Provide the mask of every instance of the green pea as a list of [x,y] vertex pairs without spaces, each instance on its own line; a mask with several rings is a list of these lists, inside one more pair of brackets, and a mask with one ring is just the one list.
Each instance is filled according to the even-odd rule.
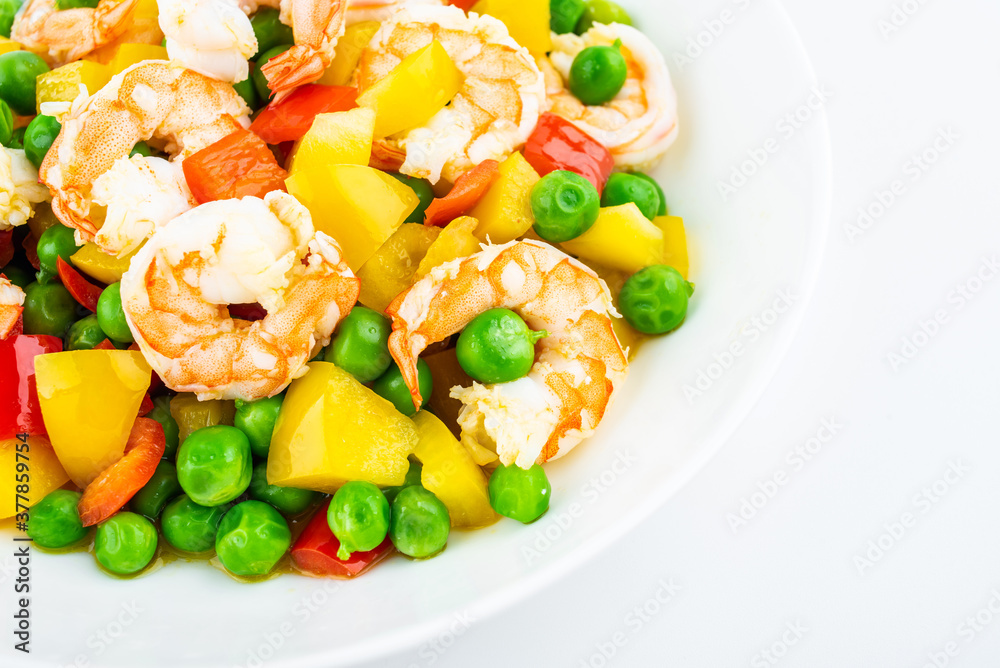
[[173,500],[164,508],[161,519],[161,529],[164,537],[170,545],[179,550],[192,553],[205,552],[214,548],[219,525],[229,506],[227,505],[211,507],[202,506],[194,502],[187,495],[183,494]]
[[66,350],[88,350],[92,349],[107,338],[105,334],[99,325],[96,315],[92,314],[77,321],[71,325],[66,335]]
[[129,157],[139,155],[144,157],[148,157],[152,156],[153,152],[152,150],[146,142],[140,141],[134,145],[129,154]]
[[686,315],[689,297],[694,292],[694,284],[686,281],[675,268],[665,265],[653,265],[642,269],[626,280],[619,295],[619,307],[626,321],[635,329],[646,334],[662,334],[673,330],[682,323]]
[[314,491],[305,489],[272,485],[267,482],[266,471],[267,466],[266,462],[260,462],[254,466],[249,488],[249,494],[251,498],[268,503],[286,515],[298,515],[314,504],[321,494]]
[[87,535],[88,529],[83,527],[78,510],[78,504],[81,494],[73,491],[58,489],[47,495],[30,509],[27,534],[40,547],[52,549],[63,548],[78,542]]
[[596,23],[608,24],[617,23],[632,26],[633,22],[628,13],[618,4],[609,0],[586,0],[586,5],[583,15],[576,27],[576,33],[581,35],[587,32]]
[[130,343],[134,341],[125,316],[121,300],[120,289],[120,281],[109,285],[103,290],[98,300],[96,313],[100,326],[112,341],[123,343]]
[[25,155],[36,168],[40,167],[48,151],[58,136],[61,129],[61,124],[55,117],[44,115],[38,115],[27,126],[23,140]]
[[535,464],[530,469],[523,469],[515,465],[505,466],[501,464],[494,471],[490,478],[488,487],[491,506],[498,513],[526,524],[534,521],[548,510],[551,494],[551,486],[541,465]]
[[0,33],[3,37],[10,38],[13,21],[17,12],[20,8],[24,0],[0,0]]
[[293,31],[291,27],[280,22],[280,10],[268,7],[260,9],[249,19],[258,44],[258,50],[252,59],[256,59],[263,53],[279,45],[290,44],[294,42]]
[[659,205],[656,214],[658,216],[664,216],[668,215],[668,208],[664,191],[657,181],[647,174],[637,172],[633,175],[648,182],[653,185],[656,190],[659,197]]
[[508,309],[498,308],[486,311],[475,317],[460,334],[456,350],[458,362],[464,371],[472,378],[482,383],[500,383],[512,381],[527,375],[534,362],[536,342],[549,334],[545,331],[531,331],[520,316]]
[[340,542],[337,557],[342,560],[347,560],[352,552],[365,552],[375,548],[384,541],[389,530],[390,516],[390,506],[383,493],[372,483],[364,481],[352,481],[343,485],[334,495],[328,508],[327,519],[331,530]]
[[231,501],[239,496],[248,488],[252,473],[252,458],[248,439],[238,428],[224,425],[215,425],[196,430],[188,436],[180,446],[177,453],[177,469],[179,483],[186,494],[196,503],[207,506],[216,506]]
[[624,85],[627,78],[627,64],[624,57],[620,52],[620,41],[613,46],[594,46],[583,49],[576,57],[571,66],[568,86],[573,95],[586,105],[602,105],[614,99]]
[[21,127],[13,130],[9,143],[7,144],[8,148],[19,149],[23,149],[23,142],[26,130],[26,127]]
[[392,504],[389,535],[396,549],[410,557],[423,558],[434,555],[442,550],[446,546],[450,530],[450,517],[446,506],[431,492],[420,486],[410,486],[399,492]]
[[85,8],[93,9],[97,7],[99,0],[55,0],[55,6],[57,11],[61,11],[70,9]]
[[272,506],[261,501],[249,500],[238,504],[228,511],[222,519],[216,539],[216,551],[224,567],[233,574],[243,576],[256,576],[268,574],[291,546],[291,534],[287,522]]
[[400,491],[411,486],[420,486],[422,477],[422,466],[419,462],[411,460],[409,463],[409,468],[402,485],[387,487],[381,490],[390,504],[391,504]]
[[586,7],[584,0],[550,0],[550,29],[557,34],[561,34],[572,33],[582,17]]
[[535,219],[534,230],[542,238],[551,242],[558,243],[571,240],[583,234],[596,222],[600,212],[600,196],[592,183],[576,173],[563,170],[558,170],[548,174],[537,182],[531,191],[531,208]]
[[268,85],[267,80],[261,70],[264,64],[270,59],[288,50],[293,45],[290,43],[285,43],[271,48],[261,53],[255,61],[255,65],[250,77],[253,81],[257,93],[262,102],[270,100],[272,93]]
[[164,454],[165,458],[174,458],[179,444],[179,428],[178,424],[170,412],[170,396],[160,396],[153,399],[154,409],[145,416],[160,423],[163,429],[166,442]]
[[57,257],[61,257],[66,262],[70,262],[70,257],[81,247],[76,244],[74,236],[74,230],[61,224],[51,226],[42,233],[37,243],[37,254],[40,266],[38,281],[45,284],[58,277]]
[[284,397],[283,393],[275,396],[254,401],[236,400],[236,409],[234,421],[234,426],[243,432],[247,436],[253,456],[263,458],[267,457],[274,428]]
[[661,198],[654,184],[634,174],[622,173],[613,173],[607,181],[601,200],[601,206],[610,207],[622,205],[629,203],[635,203],[645,217],[652,221],[656,217],[661,205]]
[[0,270],[8,279],[11,283],[23,289],[28,285],[35,280],[33,273],[23,267],[9,263]]
[[244,100],[252,112],[261,106],[261,100],[257,92],[252,76],[248,76],[248,78],[242,81],[233,84],[234,89]]
[[0,98],[7,102],[15,113],[24,116],[34,115],[36,111],[36,80],[39,75],[49,71],[49,68],[41,57],[29,51],[17,50],[0,55]]
[[[412,398],[398,367],[394,362],[386,372],[373,383],[372,388],[376,393],[393,403],[397,411],[411,417],[416,411]],[[430,398],[433,388],[433,382],[430,368],[423,359],[419,359],[417,364],[418,376],[418,388],[423,404]]]
[[33,282],[25,288],[25,299],[23,305],[23,325],[25,334],[41,334],[62,337],[76,318],[77,302],[61,283],[55,282],[48,284]]
[[94,546],[94,554],[98,562],[107,570],[115,574],[127,575],[140,571],[148,565],[155,554],[157,545],[157,530],[151,521],[140,515],[129,512],[120,512],[100,524],[97,530]]
[[173,463],[163,460],[158,464],[152,478],[130,499],[130,508],[151,520],[157,519],[167,503],[182,492],[178,481],[176,468]]
[[0,144],[9,147],[13,136],[13,115],[8,104],[0,99]]
[[392,365],[392,357],[388,348],[388,339],[391,332],[391,322],[387,317],[361,305],[356,305],[339,325],[336,335],[326,353],[325,360],[333,363],[353,375],[359,382],[366,383],[376,380]]
[[392,177],[411,188],[418,198],[419,202],[415,210],[408,216],[404,222],[423,224],[426,210],[431,203],[435,198],[434,192],[430,184],[427,180],[398,173],[387,173]]

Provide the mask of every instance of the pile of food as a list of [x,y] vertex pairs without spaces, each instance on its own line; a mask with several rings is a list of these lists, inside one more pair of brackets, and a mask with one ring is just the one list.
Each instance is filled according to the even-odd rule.
[[282,0],[186,0],[0,0],[0,380],[0,467],[3,477],[0,513],[47,550],[89,549],[105,572],[132,576],[169,557],[207,557],[238,578],[258,578],[287,569],[318,576],[354,577],[395,551],[419,560],[442,552],[452,529],[484,528],[503,516],[529,524],[547,511],[552,490],[543,467],[594,434],[627,373],[628,359],[645,336],[669,333],[683,322],[692,290],[683,220],[668,214],[663,189],[647,174],[677,137],[677,100],[663,57],[618,4],[598,0]]

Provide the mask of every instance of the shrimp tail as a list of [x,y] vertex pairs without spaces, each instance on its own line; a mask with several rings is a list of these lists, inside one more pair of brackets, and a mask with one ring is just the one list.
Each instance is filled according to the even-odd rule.
[[[422,403],[422,399],[419,387],[418,370],[417,363],[418,357],[413,354],[410,336],[405,323],[399,319],[394,319],[393,326],[393,332],[389,335],[388,346],[391,354],[398,366],[412,398],[416,411],[420,410]],[[405,297],[409,291],[407,290],[396,298],[387,310],[392,309],[397,303],[401,303],[400,299]]]
[[320,55],[313,48],[303,45],[295,45],[283,53],[270,59],[261,69],[268,82],[269,87],[273,92],[273,102],[278,103],[293,92],[298,87],[316,81],[324,74],[325,66]]

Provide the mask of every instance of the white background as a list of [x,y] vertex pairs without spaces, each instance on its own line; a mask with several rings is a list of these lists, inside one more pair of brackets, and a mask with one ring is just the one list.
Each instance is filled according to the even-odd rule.
[[[834,202],[823,271],[797,339],[761,401],[730,441],[692,482],[634,531],[592,561],[536,595],[491,618],[456,622],[457,633],[369,666],[885,666],[1000,666],[1000,394],[1000,274],[977,283],[1000,253],[1000,6],[995,0],[783,0],[823,84],[832,94],[827,108],[833,148]],[[808,462],[789,454],[817,435],[825,419],[840,426]],[[862,232],[850,234],[861,206],[878,213],[879,194],[888,207]],[[729,1],[706,3],[705,19],[716,18]],[[933,148],[938,134],[957,136],[943,153]],[[913,159],[925,153],[935,161],[922,170]],[[958,286],[979,290],[969,299],[959,296]],[[729,515],[740,516],[750,517],[734,529]],[[677,590],[670,598],[660,581]],[[886,195],[895,180],[899,195]]]

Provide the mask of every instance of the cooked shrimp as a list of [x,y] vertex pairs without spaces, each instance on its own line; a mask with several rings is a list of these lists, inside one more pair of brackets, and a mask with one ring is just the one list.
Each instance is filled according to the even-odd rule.
[[512,382],[453,388],[450,395],[464,403],[458,418],[463,434],[484,445],[493,446],[502,463],[526,467],[562,456],[583,439],[591,435],[603,417],[614,389],[624,380],[628,362],[612,328],[611,316],[617,317],[608,287],[592,270],[545,243],[527,240],[486,247],[477,254],[441,265],[396,298],[385,311],[394,319],[389,346],[418,408],[417,358],[428,346],[462,330],[476,315],[495,307],[510,308],[522,316],[531,328],[550,332],[538,345],[537,359],[528,376]]
[[[676,139],[678,131],[677,98],[664,57],[648,37],[631,27],[616,23],[609,25],[597,24],[582,36],[571,34],[553,35],[553,50],[548,57],[539,57],[539,64],[545,75],[548,97],[552,112],[569,120],[609,148],[617,166],[639,169],[648,168],[657,162]],[[614,44],[619,38],[622,42],[622,52],[626,59],[628,70],[626,83],[615,99],[601,106],[586,106],[564,87],[574,59],[585,47]]]
[[166,47],[170,59],[204,75],[231,83],[247,80],[249,73],[247,60],[257,52],[258,44],[249,19],[236,0],[158,0],[159,12],[159,24],[166,38]]
[[391,17],[393,13],[405,5],[415,5],[419,4],[441,6],[448,4],[443,0],[351,0],[348,4],[346,19],[347,26],[366,21],[384,22]]
[[18,320],[21,316],[23,310],[22,306],[26,295],[21,288],[11,283],[4,275],[0,273],[0,340],[4,340],[14,330]]
[[292,27],[295,43],[289,50],[268,60],[261,70],[274,94],[273,99],[278,103],[299,86],[313,82],[320,78],[333,60],[337,41],[345,32],[345,19],[347,0],[281,0],[281,13],[279,18],[281,22]]
[[[275,190],[261,198],[209,202],[190,210],[158,230],[134,257],[120,284],[126,320],[147,361],[172,390],[196,392],[200,399],[254,399],[275,395],[306,371],[305,363],[328,341],[338,321],[349,312],[359,295],[359,281],[347,266],[335,241],[322,232],[315,232],[308,210],[289,194]],[[232,320],[226,305],[258,302],[268,313],[261,321]]]
[[381,140],[390,149],[403,149],[406,157],[400,170],[407,175],[426,178],[436,183],[442,176],[451,182],[485,159],[503,160],[525,143],[536,125],[545,100],[544,80],[532,56],[510,37],[504,24],[491,16],[469,15],[454,6],[406,5],[385,22],[362,53],[354,79],[362,92],[386,76],[406,57],[435,40],[440,42],[465,78],[457,96],[424,126],[409,131],[403,136]]
[[25,48],[40,53],[51,65],[62,65],[78,59],[124,34],[129,27],[139,0],[100,0],[95,8],[84,7],[62,10],[57,9],[55,0],[29,0],[16,16],[11,30],[11,39],[22,44]]
[[[51,190],[53,210],[61,222],[76,229],[78,242],[92,241],[98,233],[105,213],[102,206],[94,200],[94,188],[98,179],[112,170],[118,160],[128,161],[129,152],[138,141],[153,140],[171,154],[176,162],[249,124],[249,108],[231,86],[168,61],[145,61],[129,68],[117,75],[102,89],[88,98],[81,95],[63,119],[61,132],[47,154],[39,172],[39,179]],[[115,234],[123,242],[108,252],[114,252],[142,241],[150,227],[142,224],[142,218],[152,216],[153,227],[165,224],[177,211],[176,206],[158,212],[148,205],[135,213],[137,218],[127,217]],[[107,177],[113,189],[126,189],[122,196],[129,197],[128,189],[148,186],[116,178],[118,173],[128,173],[128,167],[121,167]],[[168,183],[162,188],[170,193],[174,187]],[[134,221],[138,230],[130,233],[129,227]]]
[[46,187],[38,183],[38,173],[21,149],[1,148],[0,153],[0,231],[25,224],[33,214],[35,204],[48,201],[49,193]]

